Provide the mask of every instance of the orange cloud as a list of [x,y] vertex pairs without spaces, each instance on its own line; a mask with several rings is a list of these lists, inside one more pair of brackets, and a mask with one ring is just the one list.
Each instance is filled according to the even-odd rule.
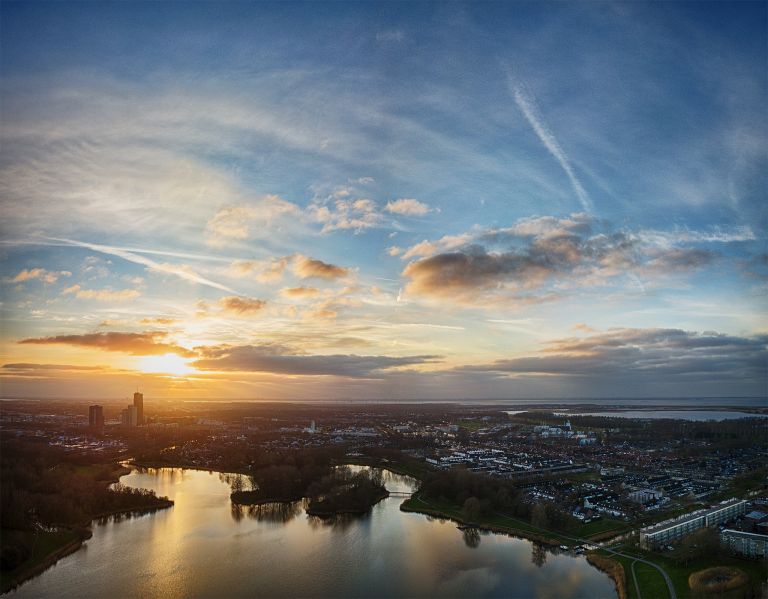
[[134,355],[161,355],[167,353],[173,353],[185,357],[195,357],[195,353],[176,344],[163,342],[168,333],[153,331],[140,333],[114,332],[93,333],[78,335],[63,335],[23,339],[17,343],[24,344],[46,345],[51,344],[63,344],[86,347],[108,351],[114,351],[128,353]]
[[261,311],[266,305],[266,301],[258,299],[238,296],[227,296],[220,299],[218,303],[223,310],[240,314],[251,314]]
[[319,289],[312,287],[301,286],[299,287],[295,287],[282,289],[281,292],[284,296],[291,298],[311,297],[316,295],[319,293]]
[[319,278],[329,280],[345,277],[350,274],[350,269],[331,264],[299,254],[295,256],[293,269],[295,274],[302,279],[309,278]]
[[61,277],[69,277],[72,273],[68,271],[49,271],[42,268],[34,268],[28,270],[26,269],[21,271],[9,281],[13,283],[19,283],[34,280],[39,280],[45,283],[53,284]]
[[96,290],[88,289],[83,289],[80,285],[76,284],[67,288],[62,291],[63,295],[73,294],[80,299],[94,299],[100,301],[119,301],[131,299],[139,297],[140,293],[134,289],[113,290],[109,289]]

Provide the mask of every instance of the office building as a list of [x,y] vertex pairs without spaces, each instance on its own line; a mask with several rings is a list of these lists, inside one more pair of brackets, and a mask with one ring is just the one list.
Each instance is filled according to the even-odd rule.
[[89,407],[89,426],[94,429],[103,429],[104,425],[104,418],[103,407],[100,405],[93,405]]
[[122,410],[121,417],[121,421],[123,426],[132,427],[138,426],[138,411],[135,405],[129,405],[128,407]]
[[137,411],[137,424],[142,425],[145,423],[144,418],[144,401],[143,394],[137,391],[133,396],[133,405]]

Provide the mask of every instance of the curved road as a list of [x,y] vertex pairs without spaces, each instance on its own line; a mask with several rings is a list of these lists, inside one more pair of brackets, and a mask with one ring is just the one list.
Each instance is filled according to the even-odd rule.
[[[604,550],[609,553],[644,563],[658,570],[663,577],[667,585],[669,594],[669,599],[677,599],[676,592],[672,580],[663,568],[656,564],[643,558],[632,555],[625,554],[603,545],[598,545]],[[596,543],[587,539],[583,539],[559,533],[555,533],[560,537],[574,541],[581,544],[595,545]],[[638,582],[634,570],[634,562],[632,562],[632,573],[638,593],[638,599],[641,599]],[[515,520],[506,515],[497,512],[495,514],[514,521]],[[541,529],[544,533],[550,533],[555,531],[548,531]]]
[[668,587],[670,599],[678,599],[671,579],[664,569],[654,563],[639,557],[622,553],[604,546],[602,546],[602,549],[610,553],[635,560],[632,564],[632,572],[638,592],[638,598],[640,599],[637,580],[634,569],[634,563],[637,561],[652,566],[662,574]]
[[631,563],[631,571],[636,591],[637,597],[638,599],[642,599],[642,597],[637,579],[637,574],[636,576],[635,568],[636,560]]

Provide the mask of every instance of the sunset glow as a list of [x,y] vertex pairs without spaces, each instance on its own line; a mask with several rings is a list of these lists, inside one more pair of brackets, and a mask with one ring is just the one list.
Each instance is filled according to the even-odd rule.
[[[3,7],[3,121],[0,143],[3,223],[1,376],[4,396],[120,397],[139,380],[149,396],[208,396],[289,399],[448,399],[641,396],[758,395],[765,394],[766,318],[766,89],[764,4],[719,5],[706,12],[687,4],[558,5],[555,17],[544,4],[504,3],[458,7],[344,4],[305,13],[286,4],[149,4],[136,13],[130,3],[84,5],[8,3]],[[193,374],[197,383],[182,388],[178,378]]]
[[140,360],[140,369],[146,373],[152,373],[169,374],[175,376],[181,377],[195,372],[193,368],[189,367],[186,361],[175,354],[168,353],[160,356],[149,356],[145,357]]

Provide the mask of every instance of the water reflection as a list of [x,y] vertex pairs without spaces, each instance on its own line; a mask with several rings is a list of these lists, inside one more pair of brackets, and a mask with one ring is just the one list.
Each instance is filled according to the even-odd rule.
[[256,505],[244,505],[231,503],[231,513],[233,520],[238,522],[245,517],[261,522],[282,523],[286,523],[302,514],[306,508],[307,500],[300,500],[300,501],[281,503],[277,502],[273,503],[267,503]]
[[[366,516],[325,521],[305,516],[302,502],[232,507],[227,479],[204,471],[164,469],[141,469],[120,479],[123,484],[151,489],[176,501],[175,506],[140,518],[109,519],[95,528],[86,550],[77,551],[14,592],[11,597],[157,597],[161,599],[225,597],[455,597],[592,599],[615,597],[614,585],[604,574],[588,565],[583,558],[549,553],[525,540],[473,530],[458,531],[455,523],[399,511],[402,497],[390,497],[377,504]],[[415,487],[413,479],[383,471],[382,476],[389,491],[411,492]]]
[[547,551],[544,545],[540,543],[536,542],[532,542],[532,553],[531,560],[533,564],[540,568],[546,564],[547,558]]
[[466,528],[462,529],[463,539],[466,546],[472,548],[476,548],[480,545],[481,537],[479,530],[475,528]]

